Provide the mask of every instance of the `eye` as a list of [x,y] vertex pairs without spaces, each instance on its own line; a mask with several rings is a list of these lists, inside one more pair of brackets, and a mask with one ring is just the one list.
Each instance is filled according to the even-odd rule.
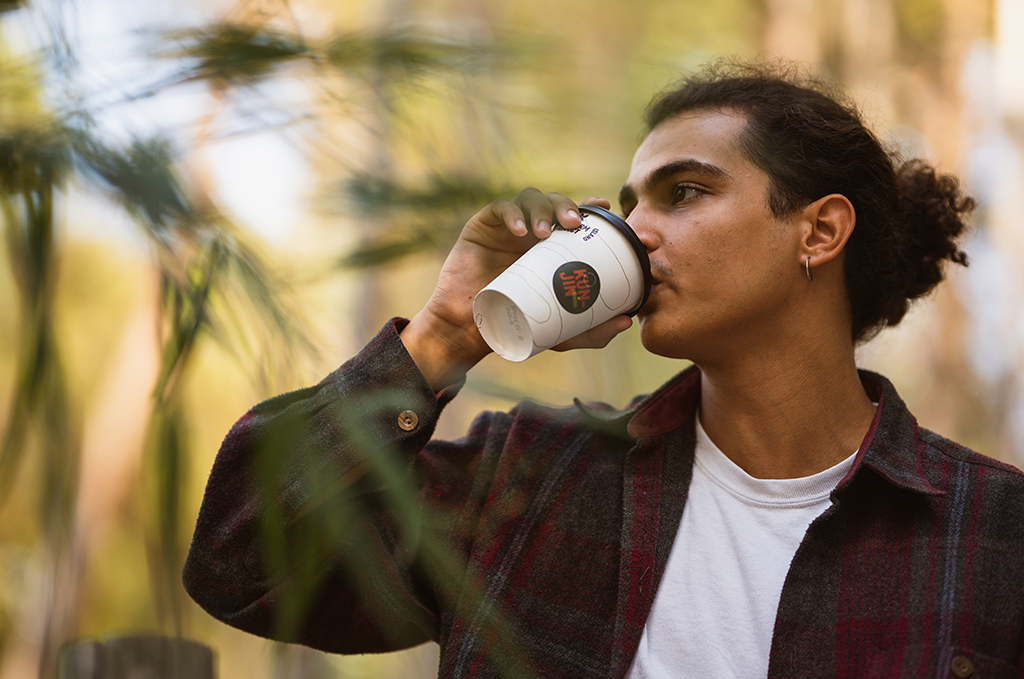
[[702,190],[693,186],[685,184],[677,184],[672,187],[671,192],[672,204],[684,202],[703,194]]

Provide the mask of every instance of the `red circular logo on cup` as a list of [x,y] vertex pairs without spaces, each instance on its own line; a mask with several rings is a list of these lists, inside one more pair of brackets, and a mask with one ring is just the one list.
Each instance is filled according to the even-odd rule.
[[588,264],[578,261],[572,261],[559,266],[554,273],[552,283],[555,296],[563,308],[574,314],[584,313],[596,303],[600,290],[600,280],[596,271]]

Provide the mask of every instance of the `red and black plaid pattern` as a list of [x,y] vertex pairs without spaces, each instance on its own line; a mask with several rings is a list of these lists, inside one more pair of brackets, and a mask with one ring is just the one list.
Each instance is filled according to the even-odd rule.
[[[215,462],[184,571],[185,588],[211,615],[242,630],[338,653],[381,652],[434,640],[442,643],[440,677],[623,677],[630,667],[681,517],[691,474],[700,374],[692,368],[622,412],[599,404],[553,409],[526,402],[507,413],[482,413],[462,440],[429,441],[437,415],[458,388],[434,396],[403,349],[397,321],[390,323],[360,354],[316,386],[266,401],[247,413],[229,433]],[[919,428],[888,380],[865,372],[864,385],[881,406],[853,470],[833,493],[833,506],[812,524],[791,565],[781,598],[770,661],[769,677],[947,677],[969,665],[977,677],[1018,677],[1024,664],[1024,477],[1020,472]],[[409,409],[420,419],[410,432],[399,426],[397,415]]]

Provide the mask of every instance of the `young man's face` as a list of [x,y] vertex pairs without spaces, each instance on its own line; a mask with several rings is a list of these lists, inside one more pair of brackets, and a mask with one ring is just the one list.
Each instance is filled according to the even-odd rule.
[[790,322],[795,292],[803,274],[799,252],[800,235],[795,220],[774,218],[767,206],[768,176],[742,155],[736,140],[747,122],[740,114],[698,110],[667,120],[654,129],[638,149],[620,199],[627,220],[650,252],[654,282],[650,298],[639,315],[642,340],[647,349],[659,355],[703,361],[728,360],[729,352],[756,350],[758,343],[777,335],[781,323]]

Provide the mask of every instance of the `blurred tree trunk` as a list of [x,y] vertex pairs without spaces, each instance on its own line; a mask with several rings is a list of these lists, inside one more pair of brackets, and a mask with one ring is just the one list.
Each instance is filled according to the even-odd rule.
[[79,563],[75,602],[79,604],[81,579],[90,566],[102,568],[106,555],[94,551],[136,489],[141,468],[145,437],[151,413],[152,395],[159,369],[159,344],[157,334],[157,287],[154,281],[144,281],[139,305],[125,323],[114,358],[96,398],[87,414],[83,442],[81,478],[76,514],[75,545]]
[[[1003,126],[1012,141],[1013,150],[1018,160],[1024,159],[1024,53],[1024,0],[997,0],[995,48],[996,67],[995,80],[1003,118]],[[1010,330],[1010,343],[1014,350],[1011,365],[1006,406],[1000,432],[1007,460],[1024,469],[1024,325],[1018,315],[1016,327]],[[1024,272],[1024,183],[1009,188],[1006,202],[1002,205],[996,218],[1002,241],[1006,246],[1008,255],[1016,272]],[[1024,289],[1018,288],[1012,291],[1011,299],[1018,302],[1017,310],[1024,309]],[[1021,165],[1017,165],[1017,180],[1024,182]]]
[[[825,65],[833,77],[845,85],[869,124],[887,144],[894,129],[899,129],[904,144],[918,136],[919,148],[908,147],[902,150],[924,155],[942,171],[958,173],[964,135],[960,81],[965,56],[974,40],[987,33],[994,21],[992,1],[969,0],[828,0],[822,3],[807,3],[803,0],[764,0],[763,47],[768,53]],[[990,418],[994,411],[979,400],[979,386],[968,361],[964,337],[967,320],[962,303],[949,284],[943,284],[927,302],[935,311],[915,345],[919,354],[912,359],[921,373],[919,393],[909,394],[920,423],[959,440],[975,440],[980,419]],[[1000,0],[1010,5],[1021,0]],[[986,426],[1000,428],[992,420]]]
[[763,23],[762,28],[762,45],[765,52],[770,55],[808,64],[816,64],[822,61],[825,32],[825,15],[834,12],[833,1],[823,2],[819,0],[762,0]]
[[[930,62],[917,70],[918,76],[914,81],[904,80],[900,101],[908,122],[924,134],[934,148],[934,158],[945,172],[959,172],[964,149],[963,108],[960,81],[965,59],[972,41],[985,34],[993,18],[991,3],[974,0],[939,0],[932,10],[938,14]],[[976,440],[978,425],[992,415],[979,399],[980,385],[970,366],[965,336],[968,319],[961,300],[948,283],[940,286],[931,301],[936,310],[934,330],[921,346],[929,355],[929,383],[915,412],[922,426],[936,429],[957,440]]]

